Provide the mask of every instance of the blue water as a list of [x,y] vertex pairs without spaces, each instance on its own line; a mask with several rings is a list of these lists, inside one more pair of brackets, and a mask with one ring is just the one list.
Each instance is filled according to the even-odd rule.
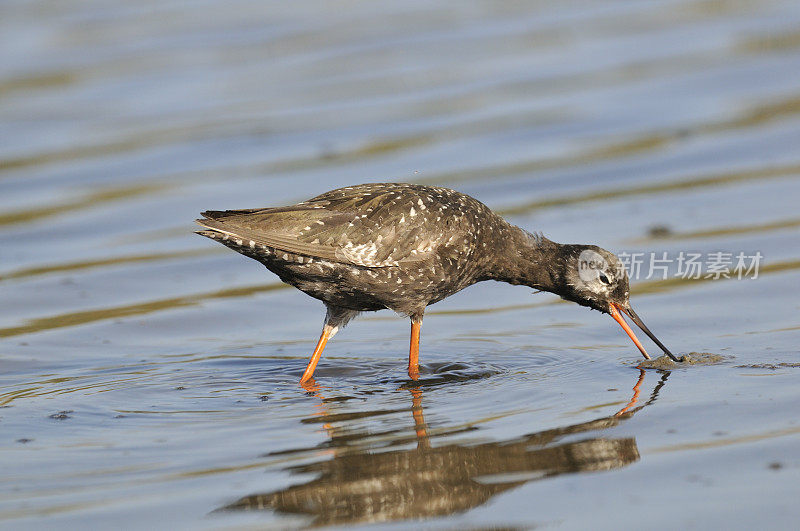
[[[800,414],[797,288],[800,277],[800,151],[800,4],[784,1],[751,3],[698,1],[529,3],[481,2],[104,2],[9,1],[0,4],[0,473],[0,527],[18,528],[291,528],[309,525],[456,528],[552,526],[567,529],[792,528],[798,519]],[[672,370],[638,369],[639,353],[611,318],[528,289],[493,283],[478,284],[430,308],[422,329],[421,382],[411,383],[405,373],[409,323],[387,312],[364,315],[331,341],[309,389],[297,385],[323,321],[322,304],[282,284],[259,265],[191,233],[201,210],[283,205],[341,186],[371,181],[406,181],[447,186],[475,196],[517,224],[560,242],[594,243],[619,253],[669,258],[668,269],[650,274],[648,260],[632,284],[632,302],[648,324],[675,353],[710,352],[722,361]],[[762,256],[757,278],[681,279],[676,257],[699,252],[705,268],[714,252]]]

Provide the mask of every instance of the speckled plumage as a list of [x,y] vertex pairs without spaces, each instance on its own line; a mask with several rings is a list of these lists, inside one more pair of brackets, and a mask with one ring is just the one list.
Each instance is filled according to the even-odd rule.
[[405,184],[367,184],[333,190],[293,206],[240,211],[208,212],[199,223],[211,230],[200,232],[247,256],[258,260],[287,283],[330,305],[357,311],[369,311],[387,308],[411,316],[421,316],[426,306],[453,294],[485,277],[487,268],[498,253],[498,245],[513,227],[480,202],[466,195],[444,188]]
[[[204,212],[198,223],[206,229],[198,232],[262,263],[281,280],[324,302],[328,309],[325,328],[314,357],[323,349],[326,341],[359,312],[389,309],[409,316],[419,328],[426,307],[482,280],[497,280],[553,292],[569,300],[607,312],[611,299],[627,305],[628,279],[614,254],[594,246],[561,245],[511,225],[475,198],[446,188],[400,183],[372,183],[336,189],[289,207]],[[579,253],[587,248],[600,254],[611,266],[608,275],[616,274],[613,285],[588,285],[578,277],[576,266]],[[415,331],[412,324],[412,359],[408,371],[412,372]],[[312,359],[304,379],[309,378],[316,362]]]

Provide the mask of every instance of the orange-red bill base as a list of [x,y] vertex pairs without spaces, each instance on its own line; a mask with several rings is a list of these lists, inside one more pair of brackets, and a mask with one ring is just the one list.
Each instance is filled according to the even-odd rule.
[[644,347],[635,335],[633,331],[624,319],[616,305],[612,303],[609,307],[609,314],[617,321],[634,343],[646,360],[651,358]]

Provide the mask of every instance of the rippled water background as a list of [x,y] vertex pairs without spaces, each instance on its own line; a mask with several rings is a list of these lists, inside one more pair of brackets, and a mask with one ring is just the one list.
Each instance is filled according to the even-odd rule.
[[[562,528],[795,527],[798,517],[800,420],[798,287],[800,283],[800,4],[791,1],[525,2],[148,2],[11,0],[0,3],[0,525],[6,527],[276,527],[377,522],[403,528],[419,518],[432,528],[557,526]],[[726,356],[722,363],[665,371],[637,369],[638,352],[610,318],[526,289],[484,282],[430,308],[422,333],[423,380],[412,386],[404,372],[409,323],[386,312],[363,316],[329,344],[310,391],[296,385],[323,322],[322,304],[282,285],[260,265],[190,233],[200,210],[288,204],[338,186],[371,181],[409,181],[449,186],[475,196],[528,230],[540,230],[555,241],[595,243],[618,252],[762,252],[758,279],[680,280],[641,278],[633,287],[632,301],[653,330],[676,352],[705,351]]]

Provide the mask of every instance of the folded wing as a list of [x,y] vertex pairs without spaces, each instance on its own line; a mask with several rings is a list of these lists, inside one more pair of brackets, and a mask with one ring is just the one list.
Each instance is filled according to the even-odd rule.
[[299,255],[367,267],[392,267],[402,263],[424,261],[434,253],[439,244],[452,236],[459,229],[449,230],[447,223],[439,223],[441,217],[430,197],[398,190],[397,185],[371,184],[331,191],[305,202],[290,206],[275,208],[203,212],[204,219],[196,220],[203,227],[244,241]]

